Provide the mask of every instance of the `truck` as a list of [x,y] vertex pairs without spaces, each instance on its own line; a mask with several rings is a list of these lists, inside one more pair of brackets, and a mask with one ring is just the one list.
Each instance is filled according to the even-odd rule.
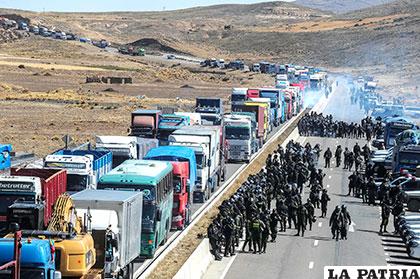
[[8,144],[0,144],[0,173],[2,173],[10,169],[11,165],[11,159],[12,145]]
[[257,105],[252,106],[243,104],[233,104],[232,107],[232,111],[233,113],[242,112],[242,113],[247,112],[253,113],[255,117],[256,121],[256,133],[258,144],[258,148],[261,148],[265,142],[267,138],[268,134],[268,130],[266,129],[266,125],[265,108],[262,107]]
[[91,188],[96,188],[96,184],[100,177],[112,169],[112,152],[108,150],[91,150],[90,148],[87,150],[71,150],[67,149],[59,150],[50,155],[47,155],[44,159],[44,168],[49,169],[67,169],[67,192],[75,192]]
[[244,105],[247,106],[259,106],[263,108],[264,108],[264,127],[268,137],[268,134],[271,130],[272,128],[271,119],[270,102],[268,98],[267,101],[268,102],[252,101],[248,101],[244,102]]
[[119,48],[118,49],[118,50],[121,54],[135,56],[145,56],[145,50],[142,48],[140,48],[132,46],[123,46]]
[[226,145],[227,145],[226,150],[227,148],[226,156],[228,161],[240,161],[244,162],[249,163],[253,154],[257,151],[256,131],[253,125],[251,116],[242,115],[238,114],[232,114],[228,115],[225,115],[224,124],[224,130]]
[[395,145],[395,140],[398,134],[406,130],[412,129],[416,129],[416,125],[409,119],[401,117],[392,117],[385,120],[384,138],[385,148],[387,149]]
[[274,113],[274,124],[276,127],[285,122],[286,121],[286,117],[284,105],[284,98],[280,89],[274,88],[261,88],[260,91],[260,96],[263,98],[269,98],[270,100],[270,105],[271,109]]
[[247,93],[248,89],[246,88],[233,88],[231,95],[231,103],[232,105],[238,103],[242,103],[246,101],[247,97]]
[[88,189],[74,194],[73,193],[72,198],[80,216],[89,216],[90,222],[88,230],[93,236],[96,253],[96,260],[93,268],[101,270],[103,278],[133,278],[134,268],[134,260],[140,255],[141,245],[141,240],[140,233],[142,229],[143,193],[138,191],[95,190]]
[[131,159],[142,159],[146,155],[149,150],[153,148],[158,147],[159,144],[157,139],[142,138],[133,136],[96,136],[96,148],[101,149],[106,149],[112,151],[112,168],[115,168],[126,160]]
[[196,112],[201,114],[202,121],[201,125],[222,125],[223,115],[224,113],[223,102],[221,98],[196,98],[195,111]]
[[174,199],[172,217],[172,229],[182,229],[189,224],[191,216],[191,208],[193,201],[193,194],[196,188],[197,172],[197,164],[194,150],[188,147],[182,146],[164,146],[162,147],[154,148],[149,151],[145,157],[146,160],[170,161],[173,167],[174,181]]
[[393,170],[394,172],[398,172],[402,170],[406,170],[410,173],[415,174],[417,166],[419,166],[420,164],[420,145],[408,144],[410,145],[405,145],[400,147],[396,153],[393,162]]
[[274,126],[275,118],[275,109],[272,109],[271,106],[271,99],[269,98],[263,98],[259,97],[261,98],[249,98],[249,100],[244,104],[258,104],[264,107],[268,113],[269,131],[270,132],[272,131],[275,125]]
[[245,101],[251,98],[258,98],[260,97],[260,93],[259,89],[248,89],[247,92],[246,96],[246,100]]
[[140,109],[132,112],[131,117],[130,136],[134,136],[146,138],[157,138],[158,133],[158,129],[160,117],[162,113],[160,110],[146,110]]
[[159,145],[168,145],[168,139],[169,135],[173,133],[176,130],[181,128],[185,126],[189,126],[190,124],[190,120],[188,116],[179,115],[171,114],[162,114],[159,120],[158,133]]
[[[13,278],[50,279],[61,279],[61,273],[56,270],[55,263],[55,249],[52,242],[45,240],[26,238],[22,238],[19,243],[20,257],[16,259],[20,275],[19,277],[12,277],[12,268],[7,268],[3,270],[0,270],[0,278]],[[0,266],[13,260],[16,252],[16,244],[14,238],[4,238],[0,240]]]
[[66,191],[67,177],[65,170],[49,169],[32,169],[18,168],[20,169],[11,168],[11,176],[0,176],[0,229],[3,233],[7,233],[10,223],[7,216],[14,216],[13,220],[20,224],[23,229],[31,229],[36,223],[42,228],[46,227],[52,215],[52,208],[59,195]]
[[195,153],[197,165],[197,176],[196,187],[193,196],[193,202],[205,202],[215,190],[222,176],[222,170],[220,164],[220,135],[218,131],[208,126],[190,126],[177,130],[171,135],[169,137],[169,141],[170,145],[186,146],[192,148]]

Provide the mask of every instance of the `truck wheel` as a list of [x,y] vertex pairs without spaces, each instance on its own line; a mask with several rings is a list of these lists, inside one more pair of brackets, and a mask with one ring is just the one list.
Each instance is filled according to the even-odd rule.
[[418,212],[420,208],[420,201],[416,200],[409,200],[407,204],[407,207],[409,211]]

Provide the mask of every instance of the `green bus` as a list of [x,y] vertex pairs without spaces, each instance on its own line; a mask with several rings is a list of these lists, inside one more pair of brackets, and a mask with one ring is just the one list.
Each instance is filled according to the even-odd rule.
[[143,198],[142,225],[140,255],[147,258],[153,258],[154,254],[158,247],[166,241],[171,228],[173,201],[173,169],[171,163],[162,161],[144,160],[127,160],[100,178],[97,188],[100,189],[130,191],[143,191]]

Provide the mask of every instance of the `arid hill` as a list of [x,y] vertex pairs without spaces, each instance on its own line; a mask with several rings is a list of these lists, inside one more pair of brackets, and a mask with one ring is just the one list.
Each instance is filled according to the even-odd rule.
[[330,11],[336,13],[344,13],[356,10],[364,9],[370,7],[374,6],[389,3],[395,0],[297,0],[292,3],[312,8],[326,11]]

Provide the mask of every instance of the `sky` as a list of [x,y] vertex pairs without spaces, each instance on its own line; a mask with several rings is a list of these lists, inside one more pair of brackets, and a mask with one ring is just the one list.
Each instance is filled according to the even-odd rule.
[[[244,0],[240,1],[236,0],[116,0],[36,0],[0,0],[0,8],[10,8],[37,11],[41,12],[44,11],[75,12],[92,12],[115,11],[156,11],[180,9],[198,6],[205,6],[217,4],[235,3],[240,4],[247,4],[271,1],[269,0]],[[293,0],[285,0],[289,2]]]

